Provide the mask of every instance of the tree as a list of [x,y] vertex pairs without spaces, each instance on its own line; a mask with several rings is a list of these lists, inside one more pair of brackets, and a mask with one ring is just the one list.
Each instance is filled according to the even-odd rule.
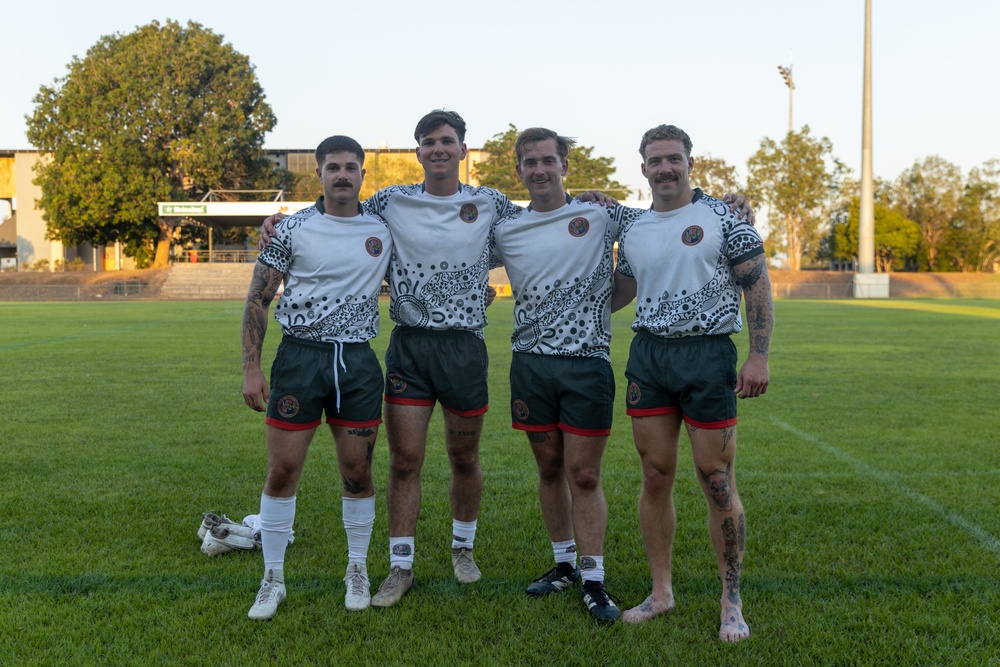
[[[906,261],[916,255],[921,240],[919,224],[902,216],[899,212],[879,204],[874,204],[874,240],[876,271],[886,273],[904,268]],[[859,197],[855,196],[851,199],[846,218],[841,217],[833,224],[832,243],[832,254],[834,258],[847,261],[857,260],[859,236]]]
[[1000,160],[989,160],[981,168],[975,167],[970,171],[959,206],[958,212],[948,232],[943,252],[962,272],[981,272],[994,271],[1000,261]]
[[947,268],[940,265],[939,258],[941,247],[958,213],[963,193],[962,175],[959,167],[933,154],[914,165],[899,176],[895,184],[895,194],[898,209],[905,216],[919,223],[923,240],[922,254],[927,267],[931,272]]
[[74,57],[65,77],[41,88],[28,121],[27,138],[41,151],[50,155],[37,166],[35,183],[41,186],[48,236],[70,244],[124,242],[127,253],[142,265],[150,260],[152,241],[156,243],[154,266],[166,266],[175,219],[161,219],[157,214],[156,201],[196,200],[210,189],[249,189],[277,186],[278,174],[262,155],[263,138],[276,122],[248,58],[223,41],[223,37],[191,21],[185,26],[171,20],[162,25],[155,21],[128,34],[104,35],[81,59]]
[[[519,130],[511,123],[506,131],[495,135],[482,148],[490,157],[475,165],[474,172],[480,184],[494,188],[504,193],[513,200],[526,200],[531,197],[515,171],[517,161],[514,148]],[[587,190],[598,190],[623,201],[631,193],[624,185],[612,179],[615,170],[614,158],[593,156],[593,147],[577,145],[569,153],[569,169],[564,181],[565,190],[571,194],[578,194]]]
[[727,193],[737,193],[743,189],[739,182],[737,171],[734,166],[730,165],[723,159],[706,154],[702,156],[695,156],[694,165],[690,178],[692,187],[699,187],[705,194],[720,198]]
[[749,174],[747,188],[749,199],[767,206],[769,210],[769,224],[774,233],[771,238],[783,238],[784,242],[778,242],[780,248],[787,252],[790,270],[800,270],[803,256],[814,260],[819,259],[826,231],[825,226],[840,176],[847,170],[832,154],[832,145],[828,138],[813,138],[807,125],[799,132],[789,132],[780,144],[766,137],[761,141],[761,146],[748,162]]

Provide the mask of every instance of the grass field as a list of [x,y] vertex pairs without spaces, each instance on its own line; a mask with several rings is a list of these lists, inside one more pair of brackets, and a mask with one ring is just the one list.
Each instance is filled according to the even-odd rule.
[[[261,576],[260,554],[202,555],[195,533],[203,511],[256,514],[264,470],[263,419],[242,403],[239,340],[240,302],[4,303],[0,328],[0,664],[7,665],[383,665],[1000,665],[1000,301],[778,301],[771,362],[772,384],[765,398],[741,403],[737,478],[748,517],[748,542],[743,593],[752,638],[734,647],[717,642],[720,585],[705,525],[706,507],[685,449],[675,492],[678,516],[674,577],[678,609],[643,626],[597,626],[586,614],[578,591],[536,600],[523,595],[524,585],[550,566],[551,552],[537,505],[534,467],[524,437],[509,428],[507,377],[511,303],[500,301],[490,309],[491,397],[481,455],[486,487],[475,549],[484,580],[460,589],[450,572],[446,461],[436,412],[423,480],[424,499],[417,537],[416,587],[395,609],[349,613],[342,608],[346,548],[340,519],[339,480],[328,435],[316,438],[300,486],[295,542],[286,553],[289,597],[273,622],[262,624],[245,619]],[[650,584],[635,512],[640,473],[622,403],[629,316],[615,316],[614,364],[619,381],[619,411],[603,469],[610,518],[606,550],[607,586],[624,608],[642,601]],[[385,495],[387,449],[380,433],[375,462],[379,504],[368,569],[376,586],[388,571]],[[272,354],[280,333],[272,323],[266,354]],[[381,356],[390,323],[383,315],[384,332],[375,345]],[[745,357],[745,335],[736,342]]]

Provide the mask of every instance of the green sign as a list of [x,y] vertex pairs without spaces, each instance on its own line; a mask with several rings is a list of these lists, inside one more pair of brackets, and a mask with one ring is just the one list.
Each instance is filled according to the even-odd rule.
[[207,205],[203,204],[160,204],[160,215],[186,215],[207,214]]

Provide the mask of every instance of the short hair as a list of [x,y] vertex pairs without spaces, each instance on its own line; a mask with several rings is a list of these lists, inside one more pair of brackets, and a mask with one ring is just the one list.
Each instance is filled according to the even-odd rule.
[[349,137],[341,135],[334,135],[323,140],[316,149],[315,154],[317,164],[320,168],[323,164],[327,155],[338,152],[350,152],[355,154],[359,158],[359,162],[363,167],[365,156],[364,151],[360,144],[355,140]]
[[448,125],[455,130],[460,143],[464,143],[466,132],[466,124],[464,120],[457,112],[440,109],[436,109],[422,117],[415,128],[414,137],[419,144],[421,137],[434,131],[444,125]]
[[515,153],[519,163],[523,157],[524,149],[527,144],[550,139],[555,140],[558,153],[561,159],[566,160],[570,150],[576,143],[575,139],[559,135],[555,132],[549,129],[535,127],[537,128],[529,128],[521,132],[516,141],[515,146]]
[[692,142],[688,134],[681,129],[673,125],[662,125],[662,124],[647,131],[642,138],[639,149],[640,154],[645,161],[645,150],[650,142],[662,140],[677,140],[682,143],[686,153],[686,157],[690,157],[693,146]]

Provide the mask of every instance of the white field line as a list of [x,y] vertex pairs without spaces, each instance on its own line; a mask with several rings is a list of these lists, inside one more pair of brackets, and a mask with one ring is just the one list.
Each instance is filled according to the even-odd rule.
[[808,433],[802,431],[772,416],[771,420],[775,425],[820,448],[841,461],[846,463],[862,473],[904,494],[957,526],[968,535],[981,542],[995,554],[1000,556],[1000,540],[955,512],[941,505],[934,500],[902,483],[894,476],[872,467],[830,444]]

